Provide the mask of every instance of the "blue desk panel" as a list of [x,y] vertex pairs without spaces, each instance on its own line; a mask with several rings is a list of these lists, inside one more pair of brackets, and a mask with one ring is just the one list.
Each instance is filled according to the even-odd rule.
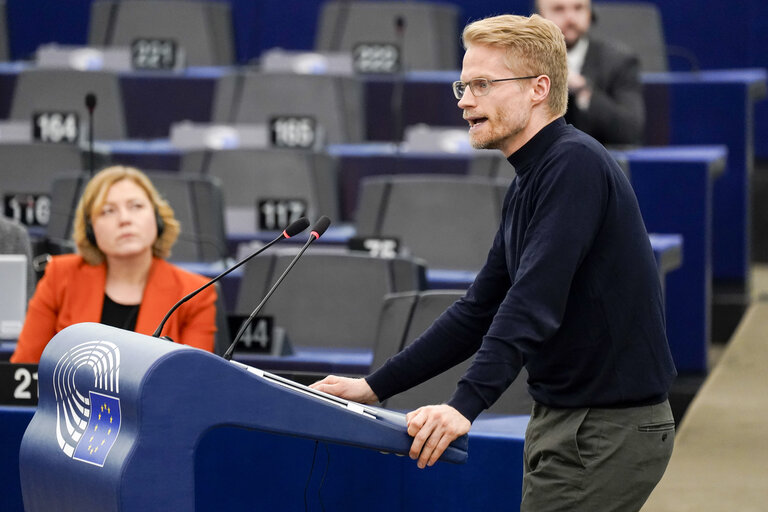
[[741,284],[748,289],[751,244],[750,221],[750,178],[754,165],[754,128],[755,102],[766,95],[766,70],[762,69],[704,71],[697,73],[650,73],[642,76],[645,89],[662,89],[669,97],[669,144],[676,145],[705,144],[722,144],[728,148],[726,174],[715,183],[713,193],[713,250],[712,269],[715,280]]
[[678,371],[701,373],[707,372],[707,350],[710,342],[712,291],[712,239],[713,189],[716,181],[723,171],[727,154],[726,148],[720,146],[710,147],[688,147],[646,148],[622,152],[629,164],[632,183],[648,230],[654,232],[678,233],[683,236],[685,247],[684,262],[680,269],[670,274],[666,280],[667,335]]
[[[410,459],[342,445],[319,443],[315,454],[315,441],[235,428],[216,428],[201,437],[196,454],[195,469],[196,511],[272,510],[304,510],[305,486],[309,510],[356,511],[360,510],[385,511],[439,510],[462,512],[469,510],[518,510],[521,497],[523,442],[528,416],[488,416],[477,419],[469,435],[470,457],[466,465],[441,464],[420,471]],[[22,512],[22,505],[18,465],[20,440],[36,408],[0,406],[0,509],[4,512]]]

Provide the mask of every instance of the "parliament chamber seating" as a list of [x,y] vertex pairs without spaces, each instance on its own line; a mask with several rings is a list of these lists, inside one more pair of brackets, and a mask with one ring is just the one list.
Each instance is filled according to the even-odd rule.
[[[274,317],[274,326],[282,327],[291,345],[307,347],[373,349],[378,313],[384,296],[389,293],[423,289],[425,281],[425,263],[417,259],[401,257],[386,259],[344,249],[315,247],[305,253],[266,304],[260,314]],[[255,257],[245,264],[236,313],[249,315],[296,254],[295,248],[284,248]]]
[[667,50],[663,29],[660,9],[654,4],[650,2],[614,2],[596,1],[592,5],[595,20],[590,29],[590,33],[596,37],[609,41],[616,41],[622,43],[637,55],[639,59],[641,72],[665,72],[669,70]]
[[253,237],[257,232],[265,230],[276,231],[302,215],[314,220],[325,214],[333,220],[338,219],[339,206],[337,172],[337,160],[324,152],[291,149],[265,148],[261,149],[237,149],[214,151],[209,150],[183,152],[179,166],[182,173],[198,173],[210,176],[221,183],[225,209],[225,224],[227,233],[241,237]]
[[243,68],[225,74],[218,79],[212,110],[212,122],[220,124],[253,124],[271,126],[271,121],[277,118],[312,118],[316,127],[315,134],[316,144],[326,144],[359,142],[365,139],[365,116],[363,83],[354,76],[271,72]]
[[[48,195],[55,178],[66,171],[81,171],[84,166],[83,158],[80,151],[76,146],[64,144],[48,144],[32,142],[26,143],[0,143],[0,189],[5,205],[10,195],[30,195],[36,198],[41,195]],[[25,219],[16,219],[26,223]],[[33,221],[32,225],[39,224]]]
[[87,125],[88,113],[84,99],[90,92],[97,97],[97,105],[93,113],[94,130],[99,138],[108,140],[123,139],[127,137],[126,120],[122,93],[117,73],[110,71],[87,71],[59,68],[28,68],[21,71],[16,80],[15,89],[10,108],[9,119],[20,120],[31,120],[35,112],[74,112],[78,114],[81,127]]
[[315,50],[323,52],[353,52],[358,44],[389,44],[397,46],[399,70],[410,70],[455,69],[459,62],[459,42],[457,38],[459,11],[458,7],[445,3],[408,1],[402,2],[351,2],[343,0],[323,2],[316,28]]
[[414,256],[425,259],[430,268],[478,271],[485,262],[488,250],[498,228],[503,200],[509,184],[507,180],[464,176],[410,175],[406,176],[379,176],[363,180],[356,220],[357,233],[361,236],[398,238],[402,246]]
[[[372,365],[372,370],[376,369],[393,356],[411,344],[445,310],[464,295],[464,290],[427,290],[390,294],[386,296],[382,306]],[[386,408],[400,410],[412,410],[426,404],[442,403],[450,397],[458,381],[468,368],[472,357],[435,377],[406,391],[395,395],[382,403]],[[527,391],[527,372],[524,368],[516,379],[499,399],[485,414],[510,414],[521,415],[530,413],[532,400]]]
[[9,60],[8,41],[7,11],[6,6],[6,2],[3,0],[0,3],[0,61],[5,61]]
[[88,44],[95,47],[129,47],[136,39],[148,39],[171,40],[183,51],[186,66],[220,66],[231,65],[235,62],[234,39],[230,4],[226,2],[213,2],[201,0],[133,0],[129,1],[111,0],[95,0],[91,5]]

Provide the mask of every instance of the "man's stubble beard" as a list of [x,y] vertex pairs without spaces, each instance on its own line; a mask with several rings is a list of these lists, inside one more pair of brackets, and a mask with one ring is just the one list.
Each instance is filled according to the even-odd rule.
[[[524,130],[530,120],[530,112],[520,112],[516,114],[511,113],[509,109],[501,109],[496,110],[494,126],[490,133],[481,138],[470,135],[470,143],[474,149],[502,149],[504,142],[512,138]],[[490,117],[486,123],[491,123]]]

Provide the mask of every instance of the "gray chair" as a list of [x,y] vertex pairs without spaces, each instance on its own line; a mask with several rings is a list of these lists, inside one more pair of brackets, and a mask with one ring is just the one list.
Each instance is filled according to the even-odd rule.
[[4,0],[0,0],[0,61],[6,61],[10,60],[10,57],[8,45],[8,31],[6,2]]
[[188,0],[134,0],[130,1],[108,0],[97,0],[92,3],[88,43],[92,46],[130,46],[133,40],[140,38],[150,38],[173,39],[184,51],[186,64],[190,66],[214,66],[231,65],[234,61],[234,39],[230,4],[226,2],[194,1]]
[[[10,143],[0,145],[0,196],[5,206],[9,205],[12,196],[18,196],[21,201],[25,196],[48,197],[55,178],[63,173],[83,170],[83,164],[80,149],[75,145],[34,143]],[[16,217],[17,221],[30,225],[46,226],[48,222],[48,210],[40,203],[41,211],[14,210],[10,216]]]
[[[388,295],[384,301],[381,312],[372,368],[377,369],[388,359],[409,345],[423,332],[428,328],[437,317],[465,293],[459,290],[429,290],[431,291],[408,292]],[[389,398],[383,404],[386,408],[400,410],[412,410],[424,405],[443,403],[452,395],[459,380],[469,367],[471,362],[471,358],[436,376],[406,391]],[[532,400],[527,390],[527,372],[524,368],[515,380],[488,412],[502,414],[530,414]]]
[[240,71],[223,76],[218,82],[214,100],[212,122],[227,124],[255,124],[268,125],[272,117],[292,116],[313,118],[319,128],[321,142],[329,144],[361,142],[365,136],[363,83],[355,77],[347,76]]
[[[147,175],[158,190],[173,208],[175,216],[181,225],[181,232],[169,259],[178,262],[212,262],[224,260],[228,255],[226,237],[224,230],[223,207],[220,184],[212,177],[188,174],[183,175],[160,171],[148,171]],[[75,207],[89,178],[89,174],[69,174],[55,178],[51,198],[51,220],[48,226],[48,236],[54,240],[70,238]]]
[[90,93],[96,94],[98,103],[94,111],[94,129],[96,138],[108,140],[125,139],[127,135],[121,90],[116,72],[103,71],[85,71],[45,68],[47,69],[28,69],[21,72],[18,76],[10,112],[10,119],[31,121],[33,113],[52,111],[78,112],[82,133],[86,132],[88,114],[85,104],[85,96]]
[[[273,316],[275,326],[283,328],[292,345],[335,348],[373,349],[378,315],[384,295],[399,291],[423,289],[425,269],[423,262],[410,258],[383,259],[338,248],[311,247],[288,275],[260,313],[263,316]],[[297,249],[285,248],[258,256],[245,264],[236,313],[243,315],[249,315],[296,254]]]
[[648,2],[592,2],[592,9],[596,18],[589,32],[602,39],[621,42],[635,53],[640,60],[640,72],[668,72],[668,58],[660,11],[655,4]]
[[358,43],[387,43],[401,46],[401,56],[406,70],[454,70],[459,67],[458,8],[453,5],[430,2],[401,1],[379,2],[353,2],[343,0],[327,2],[323,5],[319,19],[315,47],[317,51],[336,52],[351,52]]
[[509,183],[513,180],[516,175],[515,169],[508,161],[503,153],[496,151],[485,151],[480,154],[474,155],[469,165],[468,175],[481,177],[502,179]]
[[485,263],[487,253],[500,222],[503,199],[509,185],[509,180],[467,176],[451,176],[392,175],[367,178],[362,181],[360,198],[355,222],[359,236],[397,237],[411,254],[426,260],[430,268],[476,271]]
[[253,234],[259,231],[258,205],[261,200],[301,200],[305,202],[307,211],[303,214],[311,219],[326,215],[333,219],[338,218],[339,206],[337,178],[337,160],[325,153],[284,149],[238,149],[215,151],[194,151],[183,154],[180,165],[182,172],[204,173],[215,178],[222,184],[225,212],[225,225],[228,233]]

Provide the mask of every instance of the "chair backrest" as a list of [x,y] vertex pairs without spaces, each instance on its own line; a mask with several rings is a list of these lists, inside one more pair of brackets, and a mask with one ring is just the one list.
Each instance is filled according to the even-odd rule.
[[459,47],[458,8],[452,5],[433,2],[400,1],[380,2],[351,2],[342,0],[326,2],[323,6],[319,18],[315,47],[318,51],[352,52],[357,44],[374,43],[384,43],[402,46],[400,56],[406,70],[418,70],[455,69],[459,67],[458,51]]
[[14,119],[31,121],[34,112],[78,112],[82,133],[86,132],[88,113],[85,103],[86,94],[93,93],[97,98],[98,103],[93,113],[95,138],[111,140],[124,139],[127,135],[122,96],[116,72],[100,71],[82,71],[67,69],[45,69],[25,69],[18,76],[14,94],[11,104],[10,119]]
[[[423,289],[425,268],[423,262],[410,258],[382,259],[337,248],[311,247],[293,268],[261,312],[261,316],[273,316],[275,325],[284,328],[288,339],[296,346],[373,349],[378,315],[384,296],[390,292]],[[286,248],[253,258],[245,266],[236,313],[249,315],[296,254],[297,248]]]
[[[194,151],[183,154],[180,165],[182,172],[203,173],[218,179],[222,185],[227,233],[254,234],[262,228],[268,229],[273,225],[283,227],[300,216],[315,218],[325,214],[333,219],[338,218],[339,205],[337,179],[337,159],[325,153],[299,150],[279,149],[238,149],[215,151]],[[306,206],[306,211],[301,212],[301,206]]]
[[[437,319],[450,305],[463,296],[464,292],[460,290],[428,290],[430,291],[408,292],[388,295],[384,301],[381,312],[372,368],[376,369],[388,359],[409,345]],[[471,358],[437,376],[406,391],[389,398],[383,404],[387,409],[412,410],[424,405],[442,403],[451,396],[459,380],[469,367],[471,362]],[[524,368],[515,380],[488,412],[503,414],[530,414],[532,400],[527,391],[527,372]]]
[[383,236],[399,238],[402,246],[409,249],[412,255],[425,259],[430,268],[457,270],[479,270],[485,262],[487,253],[500,222],[503,199],[509,184],[509,180],[466,176],[400,176],[393,175],[372,177],[363,180],[356,220],[357,233],[361,236]]
[[6,4],[5,0],[0,0],[0,61],[6,61],[10,60],[10,56],[8,46],[8,29],[6,9]]
[[226,2],[194,1],[190,0],[134,0],[130,1],[108,0],[95,0],[91,6],[91,15],[88,41],[91,46],[130,46],[133,41],[140,38],[157,38],[174,40],[184,51],[186,65],[191,66],[212,66],[231,65],[234,61],[234,41],[230,3]]
[[[181,223],[181,231],[178,239],[172,250],[170,260],[180,262],[208,262],[219,261],[227,257],[227,245],[223,217],[223,204],[220,184],[214,178],[200,175],[174,173],[161,171],[147,171],[147,175],[157,189],[173,208],[175,217]],[[51,220],[48,226],[48,237],[55,239],[65,239],[71,236],[75,208],[89,178],[88,174],[69,174],[55,178],[51,198]]]
[[83,167],[80,149],[76,145],[33,143],[14,143],[10,144],[0,144],[0,195],[6,215],[25,224],[47,226],[49,209],[42,203],[48,199],[55,177],[67,171],[80,171]]
[[639,59],[641,72],[668,72],[668,60],[660,10],[656,5],[650,2],[592,2],[592,9],[596,16],[596,20],[590,29],[590,33],[597,37],[609,41],[619,41],[636,53]]
[[289,116],[314,118],[323,142],[328,144],[362,142],[365,137],[365,111],[363,97],[363,83],[354,76],[345,76],[244,71],[226,75],[218,80],[212,117],[214,123],[233,124],[259,124],[268,126],[272,118]]

